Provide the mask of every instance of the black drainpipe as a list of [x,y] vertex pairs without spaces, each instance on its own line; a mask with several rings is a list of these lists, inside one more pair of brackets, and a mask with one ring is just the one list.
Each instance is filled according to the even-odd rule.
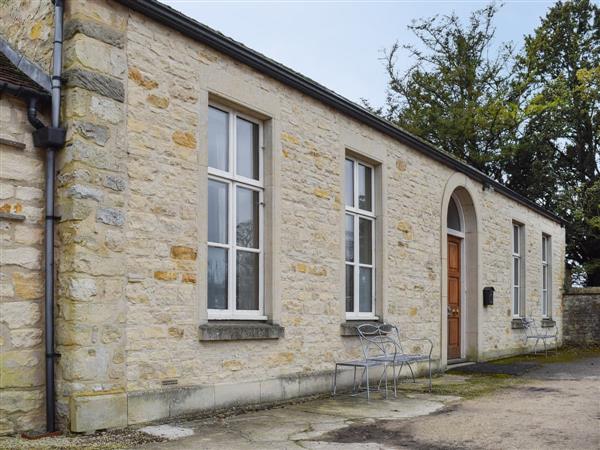
[[[64,145],[65,133],[63,128],[60,146],[50,144],[46,153],[46,206],[45,229],[45,327],[46,373],[46,424],[48,433],[55,431],[55,404],[54,361],[56,357],[54,345],[54,230],[55,210],[54,203],[55,181],[55,163],[56,151]],[[53,72],[51,80],[52,85],[51,118],[51,128],[60,129],[61,80],[62,68],[63,22],[63,11],[64,7],[63,0],[54,0],[54,14],[55,24],[53,50]]]
[[60,125],[61,80],[62,68],[63,20],[64,0],[53,0],[55,13],[55,24],[53,50],[53,73],[51,79],[51,125],[47,128],[37,116],[37,98],[33,96],[29,98],[27,117],[32,126],[36,129],[33,133],[33,140],[36,147],[46,148],[45,183],[46,202],[45,209],[45,232],[44,236],[45,252],[44,268],[45,272],[45,295],[44,299],[45,311],[45,337],[46,409],[46,428],[48,433],[56,431],[55,416],[55,384],[54,363],[57,356],[54,346],[54,231],[55,209],[54,205],[55,177],[55,165],[56,151],[64,146],[66,131]]

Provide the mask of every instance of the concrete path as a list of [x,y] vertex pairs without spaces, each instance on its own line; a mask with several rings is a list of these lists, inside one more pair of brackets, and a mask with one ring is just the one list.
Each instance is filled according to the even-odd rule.
[[[168,442],[142,446],[146,449],[281,449],[316,448],[320,449],[339,448],[340,444],[334,443],[318,442],[319,438],[327,433],[342,430],[352,426],[372,424],[382,421],[393,421],[423,416],[439,411],[460,399],[456,396],[440,396],[414,393],[416,394],[401,394],[396,398],[383,399],[379,394],[375,394],[369,403],[362,397],[353,397],[346,395],[245,414],[224,418],[174,423],[170,425],[194,430],[194,436]],[[344,447],[351,448],[380,448],[377,444],[365,447],[362,442]]]
[[[445,374],[434,379],[434,392],[442,395],[423,393],[425,384],[403,383],[397,399],[382,399],[378,393],[368,403],[364,397],[343,396],[303,402],[266,410],[219,418],[174,421],[165,424],[108,431],[92,435],[64,436],[33,441],[11,437],[0,438],[0,449],[44,448],[77,449],[122,449],[131,448],[160,450],[175,449],[313,449],[317,450],[344,449],[439,449],[520,449],[600,449],[600,352],[577,354],[567,351],[549,358],[525,356],[498,362],[502,365],[535,361],[536,368],[521,377],[493,374]],[[179,438],[163,442],[157,442],[166,437]]]
[[[427,394],[403,393],[395,400],[375,399],[368,403],[365,399],[347,396],[310,402],[220,419],[180,422],[174,425],[194,430],[193,436],[173,441],[144,445],[144,449],[329,449],[537,449],[600,449],[600,356],[569,363],[546,364],[493,393],[462,401],[454,396],[439,396]],[[437,383],[465,383],[459,375],[440,378]]]

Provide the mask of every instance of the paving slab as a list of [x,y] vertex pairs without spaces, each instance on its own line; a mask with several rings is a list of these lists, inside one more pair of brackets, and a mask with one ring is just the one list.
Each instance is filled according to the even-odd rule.
[[[194,436],[158,445],[144,445],[144,449],[165,449],[169,448],[188,449],[209,449],[234,448],[239,449],[254,448],[268,449],[273,448],[281,449],[302,447],[320,449],[339,448],[339,444],[319,442],[320,436],[358,424],[371,424],[381,420],[397,420],[427,415],[459,400],[457,396],[443,396],[427,394],[409,394],[399,393],[397,397],[382,398],[381,394],[374,394],[369,402],[362,396],[339,395],[335,397],[309,401],[277,408],[218,419],[208,419],[176,423],[171,425],[194,430]],[[359,448],[381,448],[376,445],[364,447]]]

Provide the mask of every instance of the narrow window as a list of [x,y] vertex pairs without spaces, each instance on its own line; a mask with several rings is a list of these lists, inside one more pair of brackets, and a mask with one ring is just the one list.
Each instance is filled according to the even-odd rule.
[[523,272],[522,255],[522,226],[518,224],[513,223],[512,240],[512,307],[514,317],[521,317],[522,313],[522,276]]
[[346,308],[347,318],[357,318],[374,317],[375,305],[375,222],[376,218],[374,210],[374,171],[373,167],[348,157],[345,162],[345,203],[346,207],[345,226],[345,250],[346,272],[345,276]]
[[208,114],[208,217],[207,299],[209,319],[263,318],[263,198],[264,190],[262,174],[262,123],[226,108],[210,106]]
[[551,317],[551,294],[550,296],[551,288],[551,240],[550,236],[543,234],[542,239],[542,288],[541,290],[542,294],[541,298],[542,306],[542,316],[547,318]]

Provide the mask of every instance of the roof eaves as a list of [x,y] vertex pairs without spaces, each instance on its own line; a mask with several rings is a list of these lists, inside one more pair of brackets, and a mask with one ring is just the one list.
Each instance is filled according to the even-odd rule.
[[51,78],[46,72],[37,65],[29,60],[11,47],[6,40],[0,36],[0,50],[20,71],[26,75],[40,87],[44,91],[49,94],[51,91]]
[[567,222],[557,215],[493,179],[477,169],[459,160],[428,142],[398,127],[351,101],[305,76],[277,62],[168,6],[154,0],[115,0],[119,3],[207,45],[249,66],[334,108],[353,118],[374,128],[426,154],[430,157],[493,188],[497,191],[550,219],[563,225]]

